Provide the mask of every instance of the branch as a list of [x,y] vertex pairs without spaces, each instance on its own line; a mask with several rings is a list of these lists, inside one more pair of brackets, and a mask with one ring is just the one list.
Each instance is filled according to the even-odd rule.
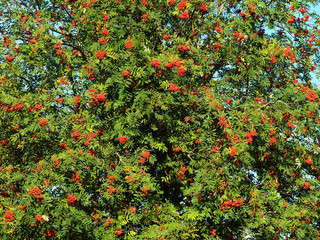
[[224,7],[226,2],[225,2],[223,3],[222,3],[218,12],[217,17],[219,17],[222,13],[224,11]]
[[[26,7],[31,11],[33,15],[35,15],[33,11],[27,4],[22,1],[20,2],[22,3],[24,7]],[[16,2],[18,1],[13,0],[13,1],[23,9],[23,8],[20,3]]]
[[[119,158],[119,163],[122,162],[122,159],[118,152],[115,152],[115,153]],[[118,165],[119,165],[119,164],[118,163]]]
[[68,11],[63,4],[62,6],[65,11],[69,16],[71,19],[75,19],[74,18]]

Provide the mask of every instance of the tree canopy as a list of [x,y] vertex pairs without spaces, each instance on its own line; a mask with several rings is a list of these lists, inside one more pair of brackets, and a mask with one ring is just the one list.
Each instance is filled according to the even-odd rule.
[[320,239],[320,160],[319,155],[320,139],[319,88],[311,83],[313,76],[319,77],[320,20],[313,7],[319,4],[318,0],[74,0],[0,0],[0,235],[2,239],[182,239]]

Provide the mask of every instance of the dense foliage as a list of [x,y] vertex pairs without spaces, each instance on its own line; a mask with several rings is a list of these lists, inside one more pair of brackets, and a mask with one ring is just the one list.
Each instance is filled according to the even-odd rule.
[[0,143],[0,239],[213,239],[320,239],[320,161],[319,154],[320,141],[319,90],[310,82],[318,70],[320,37],[319,17],[312,10],[319,0],[67,0],[0,0]]

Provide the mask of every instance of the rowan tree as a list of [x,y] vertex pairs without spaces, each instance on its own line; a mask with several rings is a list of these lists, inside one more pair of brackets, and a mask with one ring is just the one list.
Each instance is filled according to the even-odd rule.
[[31,1],[0,0],[0,29],[1,33],[0,54],[0,143],[0,234],[2,239],[263,239],[319,239],[320,183],[319,153],[320,141],[319,90],[311,81],[318,73],[320,36],[319,17],[313,10],[318,0],[110,0],[35,0]]

